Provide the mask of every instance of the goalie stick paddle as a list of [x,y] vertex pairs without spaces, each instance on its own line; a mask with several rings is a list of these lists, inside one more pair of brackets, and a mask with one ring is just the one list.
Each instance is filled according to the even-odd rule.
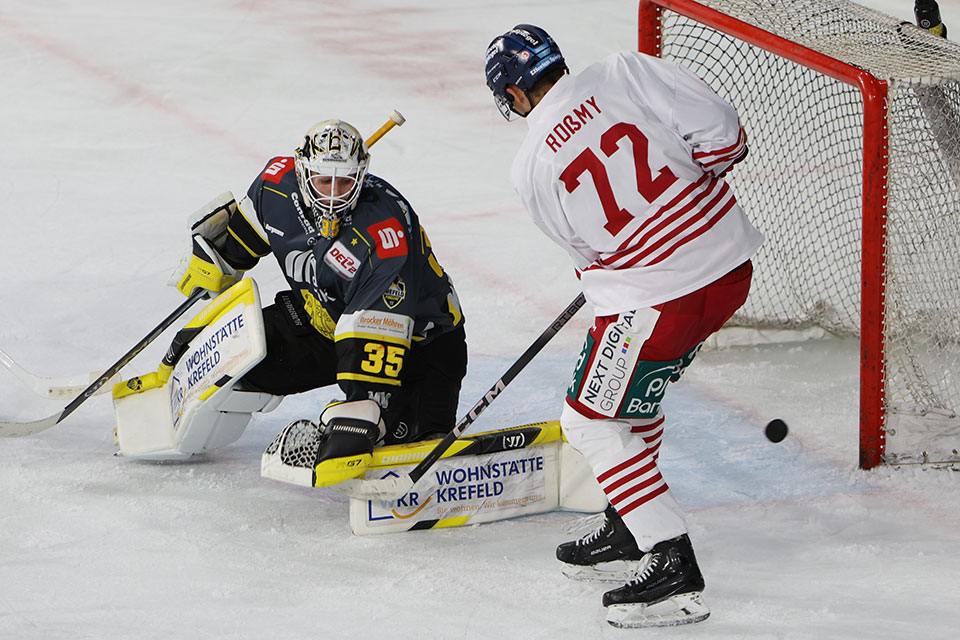
[[509,384],[534,358],[542,349],[579,310],[586,303],[582,292],[573,301],[517,360],[458,423],[410,473],[397,477],[374,479],[352,479],[343,481],[333,486],[337,491],[349,497],[365,500],[377,499],[387,501],[395,500],[406,494],[426,473],[439,460],[443,454]]
[[40,420],[25,422],[0,421],[0,437],[18,437],[32,435],[43,431],[57,424],[62,421],[93,395],[136,356],[150,344],[182,315],[198,300],[204,295],[205,291],[197,288],[189,297],[148,334],[79,394],[59,412]]

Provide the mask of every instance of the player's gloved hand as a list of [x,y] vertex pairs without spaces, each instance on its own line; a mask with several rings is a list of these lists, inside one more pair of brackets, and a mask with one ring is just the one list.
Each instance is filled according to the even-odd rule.
[[193,213],[188,219],[191,235],[198,234],[207,240],[216,248],[222,248],[223,241],[226,236],[230,215],[237,210],[237,203],[231,191],[225,191]]
[[178,266],[168,281],[168,285],[177,287],[188,298],[195,288],[201,288],[208,291],[207,298],[222,291],[238,280],[237,274],[220,256],[217,250],[222,247],[227,234],[230,215],[237,210],[237,204],[231,191],[225,191],[201,207],[188,218],[191,234],[191,241]]
[[231,286],[239,279],[238,272],[229,266],[205,238],[199,234],[193,234],[190,250],[183,256],[178,266],[169,279],[168,284],[175,287],[188,298],[197,288],[204,289],[207,293],[206,297],[211,297],[221,292]]
[[371,462],[374,446],[386,433],[379,405],[371,399],[358,401],[340,402],[329,404],[320,417],[321,440],[314,466],[317,486],[324,486],[362,475]]

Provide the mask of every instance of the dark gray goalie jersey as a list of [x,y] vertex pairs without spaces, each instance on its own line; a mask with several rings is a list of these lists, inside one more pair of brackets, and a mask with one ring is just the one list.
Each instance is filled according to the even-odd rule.
[[453,285],[433,254],[428,238],[411,206],[390,184],[375,176],[367,175],[357,206],[344,220],[338,235],[332,239],[319,236],[308,208],[304,204],[297,183],[293,157],[278,157],[271,160],[240,202],[238,211],[230,216],[227,241],[220,253],[236,269],[249,270],[265,255],[273,252],[295,297],[315,330],[336,344],[338,381],[350,399],[399,386],[403,378],[403,366],[411,347],[461,326],[463,319]]

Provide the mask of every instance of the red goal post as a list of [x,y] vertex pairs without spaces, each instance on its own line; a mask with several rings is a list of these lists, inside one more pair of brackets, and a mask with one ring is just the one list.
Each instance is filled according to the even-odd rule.
[[[865,469],[885,463],[958,462],[960,379],[943,392],[939,370],[934,348],[911,352],[918,338],[901,336],[914,330],[915,318],[926,318],[937,305],[919,302],[897,290],[895,320],[908,328],[900,331],[888,318],[889,236],[889,189],[891,104],[900,110],[900,96],[890,97],[891,84],[914,92],[906,98],[922,122],[933,90],[942,75],[948,110],[960,114],[960,94],[953,91],[960,68],[960,48],[914,27],[843,0],[818,0],[796,3],[791,0],[640,0],[638,12],[639,51],[678,60],[699,74],[739,110],[749,137],[755,131],[766,103],[783,100],[782,95],[796,91],[773,118],[781,119],[763,141],[751,136],[751,154],[744,169],[755,180],[734,178],[737,194],[751,218],[760,210],[775,209],[757,224],[774,244],[783,211],[810,216],[805,224],[815,232],[845,218],[843,231],[831,231],[825,242],[839,235],[848,245],[833,252],[858,264],[838,267],[817,251],[820,240],[807,240],[817,258],[795,257],[796,261],[817,262],[819,272],[777,274],[750,294],[766,306],[766,298],[801,298],[797,290],[824,277],[806,301],[789,301],[797,307],[758,308],[744,323],[753,326],[788,326],[819,325],[840,334],[860,335],[860,408],[859,465]],[[925,163],[905,170],[907,175],[953,165],[941,155],[958,151],[936,136],[944,126],[927,123],[922,131],[901,145]],[[941,201],[926,203],[921,214],[939,215],[945,208],[960,221],[960,175]],[[773,168],[792,161],[792,173],[808,173],[810,179],[771,193],[768,183],[778,180]],[[832,200],[814,204],[812,194],[819,195],[832,173],[845,193]],[[766,155],[758,146],[775,147],[782,137],[792,140],[788,152],[799,154],[791,161]],[[914,415],[925,417],[932,411],[941,421],[933,428],[935,444],[924,444],[929,429],[914,426]],[[872,60],[878,54],[905,59],[903,78]],[[888,453],[887,440],[895,431],[912,438],[905,452]],[[759,277],[791,259],[765,258],[761,249],[758,267]],[[949,315],[932,333],[948,333],[960,311],[950,308]],[[910,65],[932,52],[945,59],[939,66]],[[825,104],[835,104],[819,123],[806,122],[807,113],[825,110]],[[897,199],[902,220],[914,214],[908,197]],[[831,132],[831,117],[845,122],[845,132]],[[890,387],[891,348],[898,382]],[[813,141],[824,130],[827,141],[818,149]],[[832,139],[847,137],[851,141],[834,149]],[[797,133],[785,132],[794,122],[800,122]],[[810,16],[795,15],[802,7]],[[794,237],[806,235],[802,226]],[[960,268],[948,277],[960,277]],[[896,261],[911,260],[896,254]]]

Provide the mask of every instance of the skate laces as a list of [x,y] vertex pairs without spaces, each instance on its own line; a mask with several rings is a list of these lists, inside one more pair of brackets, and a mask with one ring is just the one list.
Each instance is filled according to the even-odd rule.
[[606,517],[605,512],[601,512],[579,517],[574,521],[564,524],[561,528],[565,533],[574,534],[584,531],[590,531],[582,538],[599,535],[599,533],[603,528],[606,523]]
[[656,569],[656,561],[661,554],[649,552],[642,557],[639,565],[636,569],[634,575],[627,581],[627,586],[634,586],[646,581],[652,575]]

